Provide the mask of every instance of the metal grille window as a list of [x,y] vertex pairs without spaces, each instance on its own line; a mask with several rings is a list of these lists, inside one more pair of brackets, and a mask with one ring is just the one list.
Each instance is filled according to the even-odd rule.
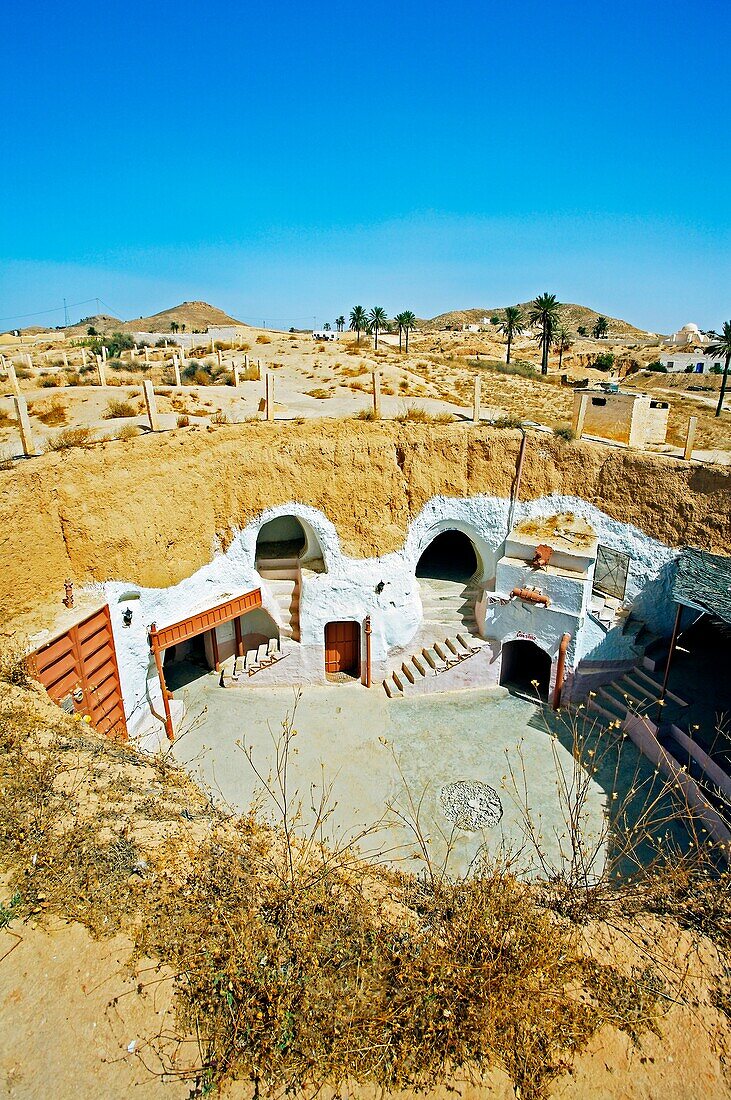
[[625,595],[630,559],[629,555],[602,545],[598,545],[593,585],[593,590],[602,594],[614,597],[623,600]]

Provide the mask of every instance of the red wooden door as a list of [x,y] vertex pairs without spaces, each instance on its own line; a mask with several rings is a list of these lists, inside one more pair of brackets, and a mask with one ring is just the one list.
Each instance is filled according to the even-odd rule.
[[109,609],[106,605],[36,651],[32,656],[35,675],[46,689],[51,699],[68,712],[86,715],[99,732],[127,737],[127,730]]
[[342,621],[325,624],[325,672],[330,675],[341,673],[357,676],[360,674],[360,623],[352,621]]

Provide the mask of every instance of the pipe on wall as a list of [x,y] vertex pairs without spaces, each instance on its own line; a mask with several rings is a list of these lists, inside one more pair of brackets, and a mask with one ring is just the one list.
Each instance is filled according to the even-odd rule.
[[547,607],[550,605],[550,599],[547,595],[527,589],[516,587],[511,592],[511,597],[517,597],[534,603],[543,605]]
[[567,632],[563,634],[559,647],[553,698],[553,710],[559,710],[565,671],[565,664],[566,654],[571,637]]
[[364,627],[366,650],[365,687],[371,688],[371,636],[372,632],[371,619],[370,615],[365,617]]

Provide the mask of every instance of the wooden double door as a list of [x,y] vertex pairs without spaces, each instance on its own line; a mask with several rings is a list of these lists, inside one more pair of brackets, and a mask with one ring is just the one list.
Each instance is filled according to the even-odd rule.
[[325,670],[327,675],[332,676],[342,674],[356,677],[360,677],[360,623],[356,621],[339,621],[326,624],[325,631]]

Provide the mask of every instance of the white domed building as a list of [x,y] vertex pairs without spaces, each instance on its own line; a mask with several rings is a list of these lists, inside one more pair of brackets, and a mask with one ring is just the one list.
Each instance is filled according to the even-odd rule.
[[669,343],[673,345],[692,346],[705,346],[709,341],[708,337],[704,335],[696,324],[692,323],[687,323],[670,337]]

